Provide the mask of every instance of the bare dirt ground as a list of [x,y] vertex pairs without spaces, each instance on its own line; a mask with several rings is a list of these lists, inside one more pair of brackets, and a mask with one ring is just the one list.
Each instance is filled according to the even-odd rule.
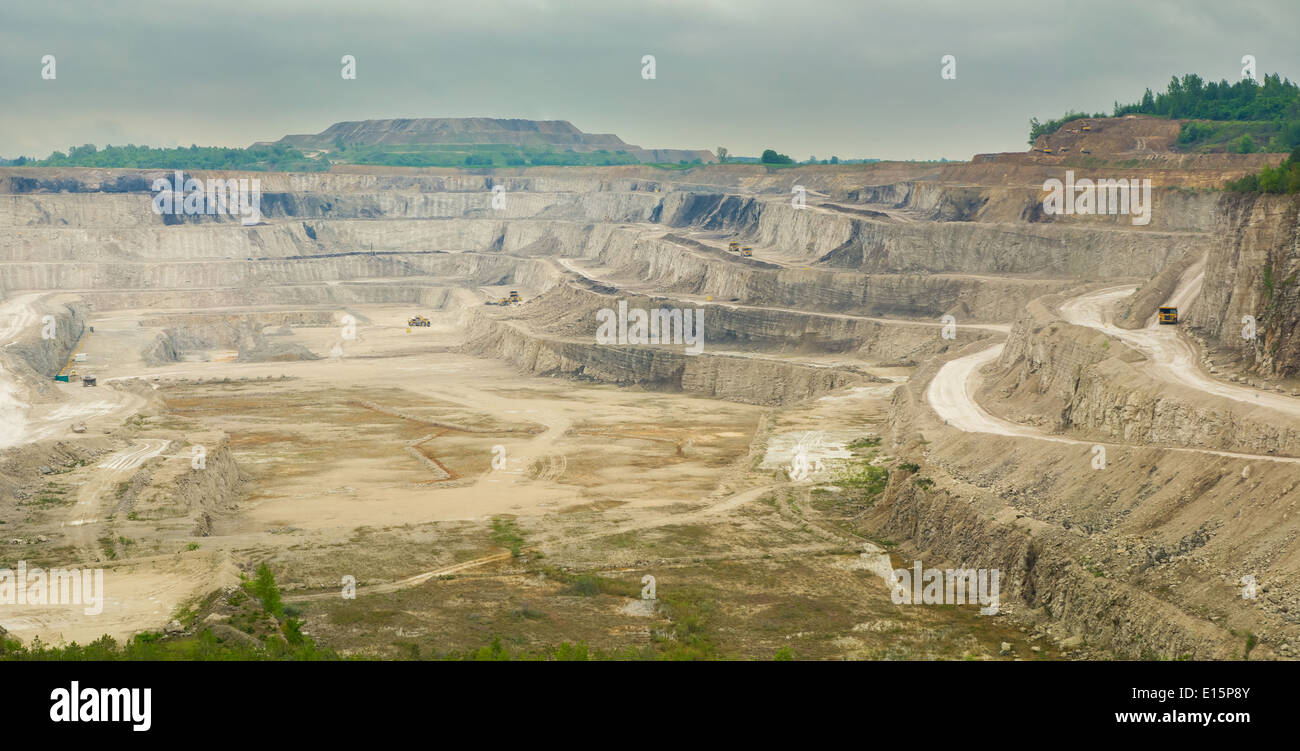
[[[150,367],[137,356],[154,334],[141,329],[158,311],[115,311],[91,319],[96,331],[85,349],[104,385],[92,392],[107,404],[144,404],[147,389],[152,405],[109,437],[110,450],[57,476],[62,501],[6,533],[49,534],[34,562],[75,560],[106,568],[104,615],[51,606],[9,610],[3,625],[16,637],[60,643],[155,629],[215,588],[238,582],[238,565],[268,559],[316,638],[347,651],[398,657],[477,647],[497,634],[521,649],[579,640],[607,650],[642,649],[669,636],[682,608],[708,608],[710,644],[729,655],[765,658],[786,647],[799,657],[999,657],[998,643],[1025,638],[1016,625],[974,616],[974,608],[898,609],[865,553],[869,544],[851,532],[815,522],[836,507],[822,488],[855,439],[872,434],[887,410],[891,386],[862,387],[789,411],[575,381],[522,377],[504,364],[455,353],[463,337],[457,314],[423,310],[433,325],[407,329],[411,306],[352,306],[329,311],[333,325],[268,327],[269,334],[320,355],[316,361],[238,362],[230,350],[189,351],[180,362]],[[189,473],[192,447],[222,435],[241,478],[239,491],[199,513],[161,500],[160,488]],[[787,475],[795,447],[805,447],[818,467],[807,480],[791,484]],[[657,577],[659,600],[641,599],[641,578]],[[357,600],[339,597],[345,575],[357,579]],[[910,370],[895,367],[880,373],[901,381]],[[345,334],[344,315],[360,322]],[[215,498],[230,491],[204,485]],[[197,473],[221,471],[215,462]]]

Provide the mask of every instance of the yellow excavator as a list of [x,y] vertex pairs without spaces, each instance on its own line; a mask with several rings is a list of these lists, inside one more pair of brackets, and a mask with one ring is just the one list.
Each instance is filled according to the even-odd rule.
[[752,257],[753,253],[752,251],[752,247],[746,246],[741,251],[742,256],[747,257]]

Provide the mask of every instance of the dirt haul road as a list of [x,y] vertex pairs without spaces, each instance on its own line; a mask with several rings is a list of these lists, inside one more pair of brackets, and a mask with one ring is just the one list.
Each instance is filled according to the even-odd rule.
[[[912,326],[942,328],[948,325],[942,321],[922,321],[910,319],[877,317],[803,310],[774,306],[763,306],[743,303],[708,300],[703,297],[677,294],[667,295],[648,286],[634,289],[629,285],[597,277],[567,258],[555,258],[563,268],[597,284],[625,291],[629,293],[662,298],[696,305],[715,306],[747,310],[784,312],[813,317],[846,320],[857,320],[889,325]],[[1010,324],[975,323],[961,325],[961,327],[992,331],[1005,334],[1010,332]]]
[[[1293,400],[1215,381],[1199,372],[1195,348],[1169,327],[1162,329],[1152,322],[1147,328],[1131,331],[1118,328],[1109,322],[1108,308],[1115,300],[1132,293],[1135,288],[1130,286],[1103,290],[1074,298],[1061,306],[1062,315],[1070,323],[1097,329],[1136,347],[1150,358],[1144,366],[1153,378],[1178,383],[1209,394],[1276,409],[1280,412],[1300,418],[1300,406]],[[948,362],[937,373],[926,392],[926,398],[938,416],[951,426],[964,431],[1088,446],[1105,442],[1079,440],[1047,435],[1035,429],[993,416],[980,406],[974,396],[979,384],[979,371],[1001,355],[1004,345],[1000,344]],[[1184,280],[1171,299],[1172,304],[1185,308],[1199,293],[1202,276],[1199,267],[1193,266],[1184,276]],[[1300,459],[1202,449],[1165,447],[1169,450],[1235,458],[1300,464]]]
[[[22,443],[26,430],[26,406],[20,396],[22,389],[0,362],[0,449]],[[6,301],[0,305],[0,347],[7,347],[15,341],[23,329],[36,321],[36,313],[30,304],[40,295],[27,294]]]
[[[1109,312],[1114,302],[1133,293],[1134,286],[1107,289],[1073,299],[1061,306],[1061,313],[1068,323],[1096,329],[1125,343],[1143,353],[1149,360],[1141,366],[1154,378],[1186,386],[1210,395],[1265,407],[1300,420],[1300,400],[1220,381],[1207,376],[1198,366],[1199,357],[1194,345],[1178,335],[1177,328],[1152,322],[1142,329],[1128,330],[1114,326]],[[1193,268],[1185,276],[1185,280],[1169,303],[1179,308],[1180,316],[1199,292],[1203,276],[1199,269]]]

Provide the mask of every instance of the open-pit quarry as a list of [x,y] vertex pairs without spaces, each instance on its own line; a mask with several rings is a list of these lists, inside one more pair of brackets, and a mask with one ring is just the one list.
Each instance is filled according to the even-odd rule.
[[[642,166],[459,170],[336,166],[330,173],[192,173],[196,179],[259,178],[261,221],[156,214],[150,185],[164,170],[0,169],[0,567],[103,568],[103,613],[53,605],[5,605],[0,624],[12,638],[54,644],[213,627],[234,634],[213,604],[265,561],[314,640],[346,654],[407,658],[476,649],[496,639],[524,652],[580,642],[613,655],[694,650],[697,657],[907,659],[1287,658],[1300,656],[1300,338],[1296,337],[1299,203],[1293,197],[1226,194],[1210,188],[1257,169],[1267,156],[1162,157],[1145,144],[1138,167],[1072,168],[1079,176],[1151,179],[1151,222],[1139,226],[1123,215],[1045,216],[1043,181],[1063,178],[1063,160],[1031,154],[988,155],[967,163],[891,163],[774,168],[736,164],[673,170]],[[928,567],[1000,570],[998,606],[896,604],[889,579],[918,561]],[[703,341],[599,336],[601,311],[692,313]],[[1173,300],[1183,322],[1160,327],[1155,309]],[[1240,337],[1242,315],[1258,318],[1258,338]]]

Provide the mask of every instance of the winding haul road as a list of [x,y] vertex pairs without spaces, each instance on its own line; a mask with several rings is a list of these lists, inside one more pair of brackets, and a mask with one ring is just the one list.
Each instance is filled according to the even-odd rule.
[[[0,363],[0,449],[21,443],[26,433],[26,407],[21,398],[21,388]],[[6,347],[15,342],[23,329],[35,322],[36,314],[30,303],[40,295],[26,294],[0,303],[0,347]]]
[[[636,294],[681,302],[691,305],[715,306],[764,312],[783,312],[812,317],[846,320],[857,320],[889,325],[940,328],[947,326],[944,322],[826,312],[726,301],[704,299],[699,296],[676,295],[666,294],[647,286],[636,287],[607,279],[598,278],[569,258],[555,257],[556,261],[566,270],[598,284]],[[962,328],[985,330],[1009,334],[1011,326],[1007,324],[981,323],[963,324]],[[971,278],[982,278],[969,275],[960,275]]]
[[98,465],[99,468],[121,471],[135,469],[148,460],[162,453],[170,441],[154,439],[142,439],[137,445],[114,454]]
[[[1260,406],[1300,419],[1300,400],[1222,382],[1211,378],[1199,369],[1196,348],[1179,335],[1175,327],[1162,327],[1152,319],[1144,328],[1132,330],[1115,327],[1109,312],[1116,301],[1134,293],[1135,285],[1100,290],[1074,298],[1062,304],[1060,309],[1065,322],[1098,330],[1135,348],[1148,358],[1141,366],[1155,379],[1182,385],[1212,396],[1225,398]],[[1004,344],[998,344],[972,354],[949,361],[937,373],[926,392],[926,398],[938,416],[951,426],[963,431],[1088,446],[1102,443],[1055,436],[994,416],[980,406],[974,395],[980,384],[979,370],[1002,354]],[[1183,313],[1200,293],[1203,277],[1203,260],[1187,270],[1169,302]],[[1208,449],[1152,446],[1171,451],[1213,455],[1232,458],[1300,464],[1297,458],[1250,454]]]

